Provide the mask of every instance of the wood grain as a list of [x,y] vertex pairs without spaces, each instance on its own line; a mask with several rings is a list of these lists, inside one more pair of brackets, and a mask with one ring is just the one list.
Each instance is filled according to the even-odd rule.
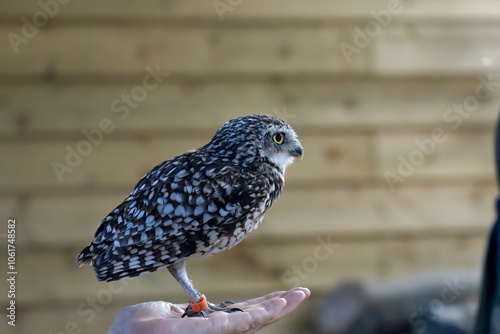
[[[402,177],[403,181],[397,182],[395,188],[404,186],[404,182],[415,180],[423,180],[435,178],[480,178],[493,181],[495,176],[493,154],[493,131],[484,132],[458,133],[447,125],[440,124],[424,133],[418,133],[399,135],[379,135],[376,140],[376,147],[378,160],[377,173],[380,178],[384,180],[387,172]],[[443,140],[435,141],[432,133],[437,129],[441,129],[443,134],[436,137]]]
[[[143,77],[148,74],[145,67],[159,68],[173,76],[177,74],[190,75],[203,75],[237,73],[252,75],[268,74],[333,73],[359,70],[366,66],[366,57],[357,57],[357,61],[347,64],[343,61],[343,56],[338,47],[339,39],[338,29],[334,27],[312,27],[298,28],[292,27],[264,29],[256,28],[230,30],[219,28],[207,28],[185,27],[180,30],[176,28],[100,27],[69,27],[62,29],[52,29],[40,30],[37,35],[26,44],[21,44],[17,55],[12,49],[7,38],[0,40],[0,48],[5,50],[3,60],[0,64],[0,75],[48,75],[65,77],[78,75],[93,76],[109,76],[114,75]],[[12,26],[0,27],[0,35],[7,35],[10,31],[20,33],[20,27]],[[34,52],[38,57],[31,57]]]
[[[115,186],[126,185],[131,187],[145,174],[157,164],[191,149],[200,147],[206,144],[210,137],[203,139],[180,139],[158,140],[153,139],[123,140],[102,139],[102,144],[96,146],[84,143],[89,143],[82,134],[82,140],[78,141],[73,140],[52,142],[0,144],[0,153],[10,157],[8,163],[1,166],[0,187],[8,188],[41,186],[45,187],[86,186]],[[365,178],[371,173],[369,159],[367,138],[363,136],[308,136],[301,139],[309,158],[296,162],[295,170],[290,169],[288,181],[302,182],[317,179],[325,180]],[[58,173],[63,181],[60,182],[53,168],[54,161],[70,167],[71,171]],[[73,152],[81,156],[81,163],[77,164],[79,160]],[[77,152],[85,153],[90,152],[87,156],[81,155]],[[31,165],[34,160],[37,166]]]
[[[299,284],[307,286],[318,291],[323,291],[343,281],[356,279],[364,282],[369,280],[402,277],[428,270],[442,270],[464,267],[478,268],[484,249],[485,237],[473,237],[458,239],[410,240],[383,242],[357,242],[333,243],[332,247],[326,249],[330,235],[324,234],[320,240],[309,243],[283,246],[269,245],[250,246],[246,241],[232,250],[207,259],[194,259],[188,262],[188,271],[198,289],[209,295],[221,295],[223,291],[227,299],[232,293],[247,294],[258,294],[270,291],[290,288]],[[78,250],[62,252],[39,252],[35,254],[23,254],[18,257],[19,269],[23,274],[18,276],[18,303],[49,303],[68,301],[78,301],[107,292],[99,291],[104,289],[116,291],[116,299],[132,299],[135,303],[158,297],[159,292],[173,302],[184,302],[185,297],[181,289],[167,271],[162,270],[126,282],[120,281],[111,285],[96,281],[93,271],[87,267],[79,269],[74,260]],[[37,277],[37,285],[31,284],[33,275]]]
[[[235,2],[221,1],[232,8],[224,16],[224,22],[238,21],[287,20],[295,22],[303,20],[312,21],[351,20],[365,20],[372,19],[369,11],[387,9],[388,1],[382,0],[365,0],[353,2],[349,2],[338,0],[315,0],[311,1],[295,0],[288,1],[278,0],[255,0]],[[217,13],[212,2],[201,3],[177,0],[166,2],[159,0],[146,0],[139,4],[133,1],[126,1],[112,0],[104,3],[96,0],[89,0],[84,4],[76,1],[72,1],[60,7],[59,13],[54,19],[67,18],[116,18],[133,20],[139,18],[171,20],[204,20],[212,22],[219,22],[220,18]],[[486,19],[496,20],[500,8],[497,1],[477,1],[473,3],[469,1],[459,0],[440,2],[425,0],[416,2],[401,1],[401,5],[404,9],[397,17],[399,19],[425,21],[431,19],[442,21],[447,20],[461,21],[474,19],[482,22]],[[25,15],[29,16],[41,9],[36,3],[1,0],[0,5],[3,9],[0,17],[15,17]]]
[[498,41],[500,37],[500,27],[495,28],[482,26],[471,27],[459,26],[443,26],[437,27],[415,26],[399,26],[383,30],[374,41],[373,54],[374,58],[374,71],[379,74],[386,75],[403,75],[407,76],[420,75],[429,75],[436,76],[445,75],[449,76],[470,74],[475,76],[480,73],[486,72],[483,61],[485,57],[492,57],[498,53]]
[[[383,81],[375,80],[347,80],[324,82],[286,82],[274,84],[267,82],[252,82],[226,83],[207,82],[203,83],[171,82],[172,77],[151,92],[125,115],[123,111],[115,112],[111,105],[124,94],[129,94],[135,83],[140,85],[140,80],[132,80],[131,84],[15,85],[0,85],[0,133],[6,136],[43,134],[47,136],[54,135],[79,136],[82,130],[97,128],[103,118],[111,118],[117,126],[108,136],[136,133],[146,136],[151,134],[174,137],[188,133],[192,137],[208,136],[229,119],[255,113],[267,113],[287,118],[300,135],[304,132],[317,132],[318,128],[330,132],[347,131],[358,132],[365,129],[405,131],[409,128],[434,126],[443,121],[444,113],[455,104],[463,102],[466,97],[474,93],[480,82],[474,79],[430,81],[408,80]],[[463,124],[461,128],[489,127],[496,119],[500,102],[500,90],[489,99],[482,102]],[[125,102],[117,106],[124,107]]]
[[[326,233],[333,233],[339,241],[344,237],[380,238],[385,235],[390,239],[402,233],[432,236],[433,233],[452,236],[458,231],[487,231],[494,218],[494,209],[493,202],[498,190],[493,186],[476,186],[423,187],[406,186],[393,193],[386,187],[368,187],[358,188],[338,187],[334,189],[286,189],[279,201],[274,205],[257,231],[252,234],[252,241],[269,238],[293,243],[301,236],[311,238]],[[25,202],[25,210],[18,217],[19,244],[24,247],[52,248],[57,247],[69,248],[77,245],[82,248],[90,241],[100,221],[126,197],[127,193],[114,195],[92,194],[87,195],[44,197],[35,197]],[[10,199],[3,199],[0,203],[3,212],[9,212],[16,202]]]

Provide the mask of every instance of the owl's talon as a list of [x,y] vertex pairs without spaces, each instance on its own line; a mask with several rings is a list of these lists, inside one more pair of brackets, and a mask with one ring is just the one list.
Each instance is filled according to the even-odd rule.
[[197,312],[193,311],[192,307],[190,304],[186,309],[186,310],[182,316],[182,318],[187,317],[199,317],[206,318],[207,315],[216,312],[234,313],[235,312],[243,312],[245,311],[239,308],[226,308],[227,305],[234,304],[234,302],[232,301],[226,301],[218,305],[213,304],[208,302],[208,306],[205,310]]
[[188,317],[197,317],[206,318],[206,316],[205,311],[195,312],[189,304],[181,318]]
[[245,311],[239,308],[232,308],[230,309],[225,309],[228,310],[224,312],[230,313],[239,312],[243,312]]
[[223,308],[225,308],[229,305],[235,304],[235,302],[233,301],[225,301],[223,302],[216,306]]

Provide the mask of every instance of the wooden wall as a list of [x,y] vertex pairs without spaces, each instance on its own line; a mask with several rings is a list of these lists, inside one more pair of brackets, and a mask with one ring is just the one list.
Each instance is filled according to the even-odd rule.
[[[492,94],[461,114],[453,106],[473,103],[478,86],[489,76],[481,59],[500,53],[500,3],[496,1],[400,1],[399,11],[347,61],[341,50],[342,42],[354,45],[356,27],[363,30],[374,18],[371,11],[387,10],[393,1],[257,0],[200,2],[190,1],[70,0],[51,8],[49,22],[17,46],[17,54],[8,39],[14,33],[22,37],[23,16],[32,22],[42,7],[35,1],[0,0],[0,211],[4,220],[15,216],[18,228],[18,333],[61,333],[71,320],[85,333],[106,331],[118,310],[127,305],[155,299],[184,302],[187,296],[165,270],[127,282],[122,291],[110,294],[108,285],[96,282],[92,270],[75,265],[75,256],[89,242],[100,220],[129,193],[135,182],[155,164],[206,142],[219,126],[231,118],[252,113],[268,113],[287,117],[303,141],[305,157],[288,170],[286,191],[255,233],[234,250],[209,259],[190,261],[188,270],[197,287],[214,301],[245,298],[293,286],[298,277],[285,274],[295,265],[306,269],[318,248],[327,240],[335,244],[335,251],[298,281],[311,289],[316,299],[339,283],[351,279],[363,281],[401,277],[431,270],[470,267],[477,271],[481,264],[486,233],[494,217],[493,198],[497,193],[493,164],[493,130],[500,104],[500,77],[491,83]],[[54,161],[67,165],[67,150],[85,149],[83,130],[97,129],[103,122],[112,127],[90,151],[58,178],[53,169]],[[430,145],[422,163],[391,191],[384,176],[387,172],[398,173],[399,158],[421,157],[416,141]],[[170,73],[135,106],[118,109],[123,94],[139,94],[149,67]],[[267,333],[298,331],[297,323],[313,322],[314,301],[302,307],[296,316],[270,328]],[[87,298],[101,300],[94,320]],[[221,21],[213,4],[229,6]],[[441,141],[428,144],[433,132],[442,129]],[[6,305],[4,292],[0,299]]]

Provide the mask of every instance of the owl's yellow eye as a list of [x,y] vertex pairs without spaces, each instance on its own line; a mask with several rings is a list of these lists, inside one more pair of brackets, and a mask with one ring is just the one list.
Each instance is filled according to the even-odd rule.
[[277,133],[273,135],[273,138],[274,142],[278,144],[279,145],[283,144],[285,136],[284,133]]

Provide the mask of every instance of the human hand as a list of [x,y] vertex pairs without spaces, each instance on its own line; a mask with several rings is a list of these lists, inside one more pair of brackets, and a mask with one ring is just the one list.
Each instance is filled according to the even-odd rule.
[[233,313],[217,312],[211,313],[205,318],[181,318],[188,304],[173,304],[161,301],[143,303],[127,307],[120,311],[107,334],[136,334],[141,333],[148,334],[187,333],[194,334],[203,333],[208,334],[241,333],[253,333],[266,326],[279,320],[292,311],[303,301],[310,296],[310,291],[306,288],[295,288],[288,291],[282,291],[271,293],[267,295],[232,305],[231,307],[240,308],[246,311]]

